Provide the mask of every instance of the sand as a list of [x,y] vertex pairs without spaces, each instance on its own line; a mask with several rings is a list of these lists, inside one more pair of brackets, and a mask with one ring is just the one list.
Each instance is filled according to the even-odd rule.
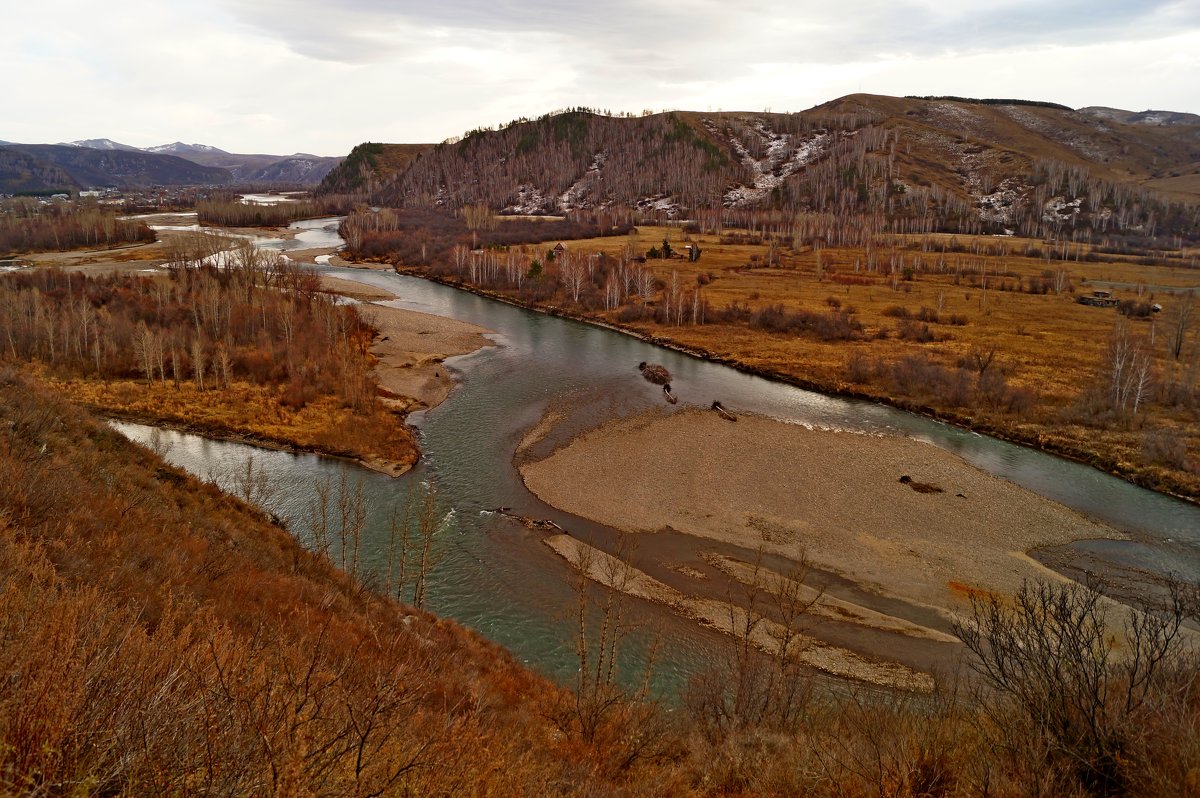
[[353,280],[322,275],[321,290],[360,300],[359,312],[378,332],[369,350],[378,360],[373,372],[379,385],[387,395],[384,402],[402,413],[431,408],[443,402],[455,385],[455,379],[441,363],[449,357],[470,353],[494,343],[483,336],[490,331],[479,326],[449,318],[384,305],[379,302],[395,299],[397,295],[389,290]]
[[[743,416],[734,424],[709,411],[687,410],[669,414],[657,411],[609,423],[578,438],[539,461],[522,464],[521,473],[530,489],[550,505],[622,530],[649,535],[668,528],[703,539],[720,541],[810,562],[815,567],[841,575],[869,591],[935,609],[950,619],[961,613],[970,589],[1012,594],[1024,579],[1046,579],[1051,573],[1026,555],[1033,548],[1081,539],[1121,537],[1117,531],[978,469],[944,450],[912,439],[815,430],[762,417]],[[940,488],[942,492],[922,493],[898,481],[903,476]]]
[[385,289],[352,280],[333,277],[328,275],[322,275],[320,279],[320,290],[327,293],[336,294],[363,302],[370,302],[380,300],[391,300],[397,298],[394,293]]
[[788,636],[780,624],[766,618],[748,623],[745,611],[718,600],[689,596],[649,576],[615,557],[564,534],[547,537],[546,544],[575,567],[598,583],[633,596],[662,604],[682,615],[726,634],[749,634],[749,639],[759,648],[774,655],[783,647],[780,641],[788,639],[787,652],[800,663],[831,675],[904,690],[930,691],[935,684],[930,676],[899,664],[864,656],[844,648],[828,644],[795,630]]
[[399,398],[389,400],[397,409],[412,410],[431,408],[444,401],[455,384],[454,378],[442,363],[448,357],[469,353],[493,343],[483,335],[488,331],[475,325],[447,318],[375,304],[363,304],[358,307],[364,318],[379,331],[369,351],[379,359],[374,371],[380,387]]

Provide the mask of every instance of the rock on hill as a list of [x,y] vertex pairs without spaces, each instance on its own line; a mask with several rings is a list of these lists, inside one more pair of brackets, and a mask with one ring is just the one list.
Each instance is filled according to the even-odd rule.
[[324,191],[364,190],[374,203],[456,207],[477,201],[509,213],[557,213],[574,209],[619,209],[686,215],[704,209],[778,209],[910,218],[917,229],[930,215],[961,228],[1037,230],[1085,223],[1093,227],[1160,232],[1172,212],[1165,205],[1170,198],[1198,201],[1200,192],[1172,186],[1173,195],[1147,194],[1145,184],[1200,172],[1200,125],[1177,113],[1169,124],[1147,124],[1143,114],[1120,118],[1043,103],[955,98],[901,98],[859,94],[847,96],[797,114],[675,112],[637,117],[611,117],[579,109],[479,131],[388,162],[391,145],[362,145],[318,189]]

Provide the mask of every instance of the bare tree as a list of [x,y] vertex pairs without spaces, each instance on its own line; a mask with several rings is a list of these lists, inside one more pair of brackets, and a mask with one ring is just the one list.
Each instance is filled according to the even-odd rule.
[[472,248],[477,247],[477,232],[481,229],[493,229],[497,222],[487,205],[483,204],[471,204],[463,207],[463,217],[468,228],[472,233]]
[[635,290],[644,303],[653,297],[655,286],[655,279],[652,269],[644,265],[639,265],[632,270],[633,274]]
[[568,253],[563,256],[560,268],[560,272],[574,302],[578,303],[581,292],[587,281],[587,270],[585,264],[577,257],[572,256]]
[[193,376],[197,389],[203,391],[205,387],[205,383],[204,378],[206,370],[206,359],[204,345],[198,334],[193,340],[191,346],[191,363]]
[[1110,338],[1103,376],[1107,403],[1110,409],[1120,415],[1136,415],[1148,399],[1153,380],[1153,360],[1142,341],[1134,336],[1124,319],[1118,321]]
[[686,697],[688,707],[710,740],[720,739],[737,729],[766,728],[790,732],[799,728],[812,686],[805,676],[802,656],[810,640],[804,633],[813,606],[821,599],[822,592],[803,585],[809,569],[804,557],[782,574],[763,569],[761,547],[745,573],[736,568],[723,569],[733,577],[726,599],[729,629],[735,643],[725,662],[694,680]]
[[1008,728],[1012,719],[1001,714],[1011,709],[1024,719],[1026,733],[1034,735],[1033,749],[1046,759],[1042,766],[1070,772],[1090,795],[1125,795],[1132,766],[1133,740],[1161,696],[1193,678],[1192,664],[1184,656],[1178,639],[1187,608],[1177,589],[1158,605],[1125,612],[1124,645],[1118,645],[1107,624],[1108,607],[1098,590],[1091,587],[1026,582],[1012,599],[990,596],[973,598],[971,618],[955,625],[955,632],[974,655],[970,665],[1003,700],[984,702],[981,706],[995,717],[997,730]]
[[1179,299],[1170,318],[1167,333],[1168,350],[1175,360],[1179,360],[1182,353],[1194,310],[1194,295],[1189,291]]
[[574,689],[559,703],[553,719],[564,732],[591,744],[599,744],[602,740],[619,749],[616,767],[622,771],[661,742],[664,727],[656,705],[649,700],[651,678],[657,657],[658,639],[656,634],[646,650],[641,673],[635,682],[622,672],[621,660],[633,634],[641,626],[630,618],[627,592],[636,573],[627,562],[633,549],[629,538],[622,538],[614,556],[582,544],[569,559],[573,568],[575,650],[578,666]]

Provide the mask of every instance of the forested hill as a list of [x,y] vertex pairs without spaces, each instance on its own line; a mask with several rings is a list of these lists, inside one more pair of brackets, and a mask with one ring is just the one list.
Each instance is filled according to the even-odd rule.
[[361,193],[371,195],[380,190],[387,181],[406,170],[416,160],[435,147],[431,144],[387,144],[366,142],[355,147],[344,160],[331,169],[321,182],[318,191],[327,194]]
[[[322,184],[321,191],[363,190],[372,202],[385,205],[458,207],[477,202],[507,213],[560,213],[565,211],[627,208],[668,215],[690,215],[701,209],[784,209],[952,220],[957,228],[1036,228],[1084,223],[1096,229],[1136,228],[1151,233],[1182,226],[1167,205],[1200,200],[1200,127],[1184,114],[1170,114],[1171,124],[1147,124],[1145,115],[1072,110],[1049,103],[957,98],[900,98],[853,94],[797,114],[673,112],[635,117],[614,117],[578,109],[473,132],[400,159],[351,157]],[[396,145],[375,145],[374,153],[392,153]],[[351,165],[356,184],[345,179]]]

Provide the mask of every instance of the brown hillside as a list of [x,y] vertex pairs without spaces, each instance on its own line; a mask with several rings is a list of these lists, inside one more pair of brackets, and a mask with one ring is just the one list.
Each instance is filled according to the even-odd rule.
[[572,744],[546,716],[560,689],[515,663],[507,653],[455,624],[377,596],[247,505],[179,471],[10,369],[0,371],[0,636],[0,793],[29,795],[502,795],[543,794],[547,784],[560,794],[620,794],[604,785],[607,755]]
[[900,98],[855,94],[795,114],[679,112],[617,117],[576,109],[470,133],[430,148],[406,151],[379,144],[361,145],[326,182],[325,190],[365,191],[375,204],[456,209],[477,202],[511,215],[611,211],[639,217],[695,218],[705,211],[755,213],[764,210],[828,213],[859,226],[903,232],[1001,232],[1006,229],[1032,236],[1093,240],[1097,235],[1193,236],[1196,215],[1178,204],[1200,198],[1189,179],[1200,156],[1200,128],[1183,115],[1172,125],[1143,124],[1027,101]]

